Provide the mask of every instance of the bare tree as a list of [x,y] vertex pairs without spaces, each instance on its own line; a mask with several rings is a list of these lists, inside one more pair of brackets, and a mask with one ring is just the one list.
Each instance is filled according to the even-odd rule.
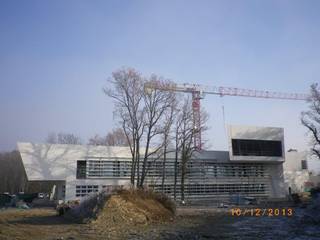
[[46,139],[46,142],[52,144],[73,144],[78,145],[82,144],[81,138],[75,135],[76,134],[69,133],[65,133],[61,132],[57,134],[53,133],[49,133]]
[[97,134],[93,136],[94,137],[89,138],[88,143],[88,145],[100,146],[103,145],[101,146],[105,146],[107,145],[106,138],[104,137],[102,137]]
[[115,129],[114,129],[110,132],[104,137],[102,137],[97,134],[93,137],[89,139],[88,143],[89,145],[93,145],[100,146],[98,145],[107,146],[129,146],[128,140],[122,128],[117,128]]
[[104,91],[108,96],[114,99],[115,107],[114,112],[116,117],[118,117],[120,124],[127,139],[130,149],[132,157],[131,172],[131,184],[134,185],[135,183],[135,176],[137,168],[137,162],[139,162],[140,156],[140,146],[141,138],[143,134],[145,125],[144,124],[144,113],[143,98],[144,90],[143,92],[144,80],[139,72],[133,69],[129,68],[127,69],[122,69],[117,71],[112,74],[112,79],[109,80],[109,83],[112,87],[105,88]]
[[181,123],[180,109],[177,109],[177,115],[175,124],[174,128],[175,140],[175,153],[174,170],[174,200],[176,200],[177,185],[178,177],[178,170],[179,172],[178,164],[180,148],[179,135],[182,122]]
[[195,131],[201,131],[202,133],[207,130],[206,123],[208,119],[208,114],[204,111],[201,112],[200,117],[200,129],[195,129],[194,126],[193,111],[191,101],[189,97],[184,101],[179,114],[177,122],[177,135],[178,133],[177,141],[179,142],[179,146],[177,147],[180,151],[181,163],[181,182],[180,187],[181,185],[181,201],[185,201],[185,183],[187,171],[188,163],[192,158],[194,153],[200,150],[194,144],[194,139],[197,132]]
[[69,133],[60,133],[57,135],[58,143],[61,144],[73,144],[78,145],[82,144],[82,142],[80,138],[80,137],[77,136],[73,134]]
[[[143,187],[146,176],[148,172],[148,161],[151,157],[156,159],[160,159],[160,153],[164,145],[163,141],[159,139],[164,130],[163,123],[165,112],[169,110],[174,93],[169,91],[163,91],[155,89],[145,91],[144,87],[146,82],[156,83],[158,85],[164,85],[170,82],[154,75],[149,78],[144,78],[138,72],[133,69],[123,69],[113,73],[112,79],[108,81],[112,87],[104,89],[105,93],[114,99],[115,105],[115,114],[119,119],[120,124],[129,144],[132,157],[131,182],[134,185],[136,179],[136,187]],[[141,147],[144,147],[143,156],[140,157]]]
[[145,107],[145,128],[146,132],[145,136],[144,136],[146,140],[145,145],[145,151],[143,160],[142,165],[140,182],[139,183],[139,187],[143,187],[144,181],[148,171],[148,167],[147,164],[150,157],[158,155],[159,157],[159,153],[165,145],[166,141],[157,141],[157,137],[164,133],[165,130],[163,122],[166,120],[166,112],[171,111],[172,104],[174,101],[175,93],[172,91],[163,91],[158,89],[165,89],[167,85],[171,85],[172,83],[157,76],[153,74],[148,82],[152,84],[151,85],[155,84],[160,88],[147,91],[145,91],[143,96]]
[[311,85],[310,96],[309,101],[308,99],[309,106],[309,110],[301,113],[301,121],[304,126],[308,129],[311,135],[311,139],[312,147],[311,149],[313,154],[317,156],[320,160],[320,91],[319,87],[317,83]]
[[174,122],[175,118],[176,115],[178,111],[177,108],[177,102],[175,96],[172,97],[172,102],[170,106],[168,111],[166,111],[165,115],[163,131],[163,141],[164,145],[163,152],[162,173],[162,179],[161,184],[162,192],[164,192],[164,184],[166,176],[166,166],[167,154],[169,153],[168,149],[171,142],[171,137],[170,135],[172,130],[172,126]]
[[27,186],[27,177],[25,172],[20,154],[18,151],[13,151],[11,152],[6,152],[0,153],[0,191],[1,193],[6,192],[13,193],[17,193],[21,191],[25,191]]
[[128,139],[125,134],[123,130],[124,129],[118,128],[115,129],[111,131],[113,132],[108,133],[106,137],[106,144],[110,146],[129,146]]
[[50,133],[49,133],[45,141],[47,143],[52,144],[56,144],[57,142],[57,137],[56,133],[52,132]]

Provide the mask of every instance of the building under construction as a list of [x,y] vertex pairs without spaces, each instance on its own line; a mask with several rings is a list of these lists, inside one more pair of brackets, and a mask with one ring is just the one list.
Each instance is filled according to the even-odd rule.
[[[229,151],[207,151],[203,150],[194,154],[193,158],[187,164],[187,174],[185,184],[185,197],[187,201],[204,199],[208,200],[227,199],[236,195],[250,196],[256,198],[285,198],[286,191],[283,178],[284,146],[283,128],[233,126],[229,126]],[[80,199],[103,189],[111,189],[117,186],[126,186],[130,185],[131,161],[131,155],[129,147],[97,146],[79,145],[49,144],[17,143],[26,172],[29,181],[54,181],[56,199],[63,200]],[[173,196],[174,192],[175,159],[174,154],[169,154],[166,161],[165,170],[165,182],[162,186],[163,163],[162,159],[149,159],[147,179],[146,184],[157,191],[163,191],[169,195]],[[180,199],[180,171],[178,171],[178,178],[176,189],[177,198]],[[180,169],[180,160],[178,160],[178,170]]]

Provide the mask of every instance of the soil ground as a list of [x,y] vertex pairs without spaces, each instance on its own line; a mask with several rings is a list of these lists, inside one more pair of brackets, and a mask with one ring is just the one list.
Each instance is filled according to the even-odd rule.
[[46,240],[65,240],[118,239],[208,239],[309,239],[320,239],[320,225],[301,222],[300,217],[304,210],[299,208],[295,209],[292,217],[270,217],[266,216],[260,217],[239,217],[231,216],[231,209],[205,208],[179,208],[175,219],[166,223],[139,226],[128,229],[112,229],[102,232],[95,228],[94,224],[81,224],[72,222],[62,217],[57,216],[53,209],[36,209],[22,210],[16,209],[0,210],[0,240],[18,239],[25,240],[37,239]]

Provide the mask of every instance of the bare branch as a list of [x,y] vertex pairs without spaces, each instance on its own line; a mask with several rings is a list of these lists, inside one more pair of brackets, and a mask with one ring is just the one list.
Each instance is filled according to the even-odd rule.
[[311,150],[320,160],[320,91],[318,85],[319,84],[313,84],[312,83],[310,92],[311,92],[310,96],[312,96],[308,99],[309,105],[309,111],[303,112],[301,114],[301,122],[308,130],[311,134],[312,146]]

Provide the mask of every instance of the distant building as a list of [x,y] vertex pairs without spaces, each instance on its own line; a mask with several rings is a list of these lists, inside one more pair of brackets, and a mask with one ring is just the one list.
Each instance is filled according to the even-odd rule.
[[[283,176],[283,164],[285,157],[283,128],[277,128],[229,126],[229,151],[203,151],[196,153],[187,166],[187,177],[185,185],[186,200],[211,199],[225,199],[238,194],[260,198],[284,198],[286,191]],[[56,197],[63,200],[80,199],[91,193],[117,186],[130,185],[131,154],[128,147],[72,145],[50,144],[18,143],[18,146],[26,172],[29,181],[51,181],[55,182]],[[162,158],[156,161],[150,159],[148,165],[149,169],[147,177],[146,184],[158,191],[162,190],[161,182],[162,170]],[[174,154],[167,156],[165,176],[164,192],[173,196],[174,166]],[[179,172],[177,191],[177,197],[180,197],[180,174]]]
[[284,164],[284,177],[287,190],[289,193],[289,188],[292,193],[297,193],[307,191],[315,187],[320,187],[320,176],[318,171],[320,164],[320,160],[316,160],[311,156],[310,152],[306,151],[299,152],[296,150],[289,150],[286,154],[286,160]]

